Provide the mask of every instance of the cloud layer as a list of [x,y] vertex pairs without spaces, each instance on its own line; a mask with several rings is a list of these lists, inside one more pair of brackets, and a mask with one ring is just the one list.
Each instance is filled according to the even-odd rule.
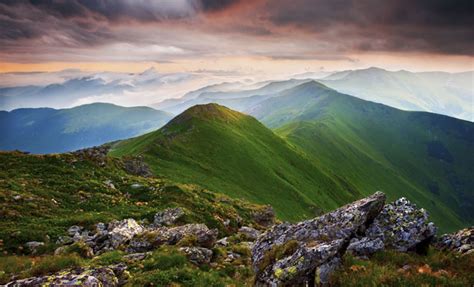
[[471,0],[386,0],[172,0],[153,1],[139,0],[0,0],[0,61],[22,63],[57,61],[171,61],[178,59],[208,57],[241,56],[267,57],[271,59],[332,59],[351,60],[348,54],[389,52],[473,56],[474,52],[474,13]]

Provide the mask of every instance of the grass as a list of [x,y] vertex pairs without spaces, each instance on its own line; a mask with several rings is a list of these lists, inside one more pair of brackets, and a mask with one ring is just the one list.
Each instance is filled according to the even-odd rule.
[[474,175],[471,168],[474,164],[472,149],[474,142],[474,124],[468,122],[439,115],[419,112],[407,112],[341,94],[314,82],[310,82],[288,91],[286,95],[270,99],[263,104],[263,109],[255,112],[257,118],[267,125],[275,128],[275,132],[287,141],[297,150],[306,155],[313,164],[330,171],[329,175],[348,183],[365,197],[377,190],[385,191],[390,201],[404,196],[430,212],[431,217],[443,232],[449,232],[474,224],[474,215],[471,211],[474,206]]
[[392,251],[386,251],[375,254],[370,260],[363,260],[357,259],[349,255],[345,255],[342,269],[338,271],[331,276],[331,283],[335,286],[441,286],[471,286],[474,281],[474,275],[472,272],[472,266],[474,266],[474,256],[470,255],[461,257],[453,253],[430,250],[427,256],[414,254],[400,253]]
[[183,113],[158,131],[116,144],[110,154],[117,157],[129,155],[142,155],[155,173],[163,177],[188,183],[199,183],[211,190],[236,198],[243,198],[252,202],[271,205],[281,219],[293,221],[315,216],[317,211],[334,209],[343,203],[353,200],[360,196],[352,189],[346,189],[347,184],[341,185],[339,181],[334,181],[305,158],[295,151],[284,141],[253,118],[220,106],[211,104],[192,108]]
[[[210,228],[217,228],[222,236],[236,231],[238,221],[244,224],[251,224],[252,213],[259,207],[241,200],[231,199],[223,195],[213,193],[197,185],[181,184],[160,178],[144,178],[127,174],[122,168],[122,161],[110,158],[105,167],[100,167],[92,160],[79,160],[76,156],[68,154],[54,155],[28,155],[12,152],[9,153],[0,153],[0,217],[0,252],[6,255],[27,253],[23,245],[29,241],[42,241],[46,243],[39,254],[52,252],[56,246],[55,242],[59,236],[66,235],[67,228],[75,224],[90,227],[98,222],[108,222],[112,220],[125,218],[144,219],[151,223],[155,213],[166,208],[179,206],[189,211],[180,223],[204,223]],[[110,188],[105,183],[108,179],[113,182],[115,189]],[[142,187],[132,188],[133,183],[139,183]],[[231,222],[227,227],[224,223],[228,218]]]

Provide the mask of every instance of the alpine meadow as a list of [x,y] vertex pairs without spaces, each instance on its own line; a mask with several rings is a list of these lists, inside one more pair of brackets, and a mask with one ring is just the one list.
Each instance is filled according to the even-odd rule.
[[133,1],[67,0],[0,1],[0,285],[9,287],[54,286],[116,287],[149,286],[217,287],[244,286],[474,286],[474,57],[473,8],[472,1],[344,0],[180,0]]

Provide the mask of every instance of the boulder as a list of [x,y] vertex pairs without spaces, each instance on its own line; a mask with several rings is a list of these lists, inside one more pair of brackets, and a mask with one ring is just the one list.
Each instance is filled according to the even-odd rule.
[[438,239],[435,244],[435,247],[439,249],[452,251],[457,252],[461,254],[474,254],[474,226],[472,227],[466,228],[450,234],[445,234]]
[[28,278],[26,279],[16,280],[8,283],[4,286],[13,287],[21,287],[26,286],[30,287],[37,286],[76,286],[95,287],[99,286],[108,287],[120,286],[124,284],[127,279],[127,273],[125,272],[126,266],[124,265],[116,265],[116,266],[96,268],[89,269],[85,268],[77,268],[69,271],[65,271],[52,275]]
[[210,263],[213,253],[210,249],[205,248],[201,247],[183,247],[179,249],[179,250],[186,254],[187,258],[193,263],[197,265],[208,264]]
[[215,229],[209,229],[205,224],[189,224],[171,228],[163,227],[148,231],[132,239],[127,250],[129,252],[141,252],[148,251],[161,245],[167,244],[170,245],[174,245],[184,238],[193,238],[194,244],[201,247],[212,248],[216,242],[218,231]]
[[137,234],[144,232],[144,227],[139,224],[133,219],[125,219],[120,221],[114,221],[109,223],[108,230],[109,230],[108,234],[112,247],[115,248],[126,242],[132,238]]
[[68,231],[67,231],[70,236],[75,236],[76,234],[80,234],[83,229],[84,228],[76,225],[69,227]]
[[375,218],[383,207],[385,199],[385,195],[379,191],[371,196],[344,206],[334,211],[316,218],[295,224],[284,223],[274,226],[259,237],[252,248],[252,261],[256,276],[255,285],[260,286],[292,286],[302,284],[314,284],[316,269],[333,258],[343,253],[354,235],[359,232],[363,232],[366,228]]
[[154,217],[154,224],[158,226],[169,226],[175,224],[178,219],[182,218],[185,214],[185,213],[182,208],[172,208],[156,213]]
[[383,209],[363,235],[353,239],[347,250],[355,255],[365,257],[383,249],[390,249],[405,252],[410,250],[415,251],[421,251],[434,237],[436,233],[436,228],[434,224],[429,221],[427,211],[423,209],[418,209],[416,205],[412,203],[405,198],[400,198],[392,203],[385,205]]
[[249,240],[253,241],[257,239],[261,232],[251,227],[243,226],[237,231],[242,234]]

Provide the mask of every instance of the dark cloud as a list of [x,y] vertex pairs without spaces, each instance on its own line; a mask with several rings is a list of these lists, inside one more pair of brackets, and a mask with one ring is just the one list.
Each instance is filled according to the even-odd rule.
[[201,4],[204,11],[216,11],[223,10],[230,7],[243,1],[237,0],[200,0]]
[[[472,0],[248,0],[23,0],[0,0],[0,57],[40,57],[45,50],[66,54],[70,58],[83,49],[89,49],[115,43],[128,43],[139,46],[152,45],[167,47],[174,47],[193,52],[198,56],[209,54],[227,55],[233,52],[237,53],[271,57],[275,59],[294,59],[345,58],[347,54],[357,52],[414,52],[456,55],[474,55],[474,13]],[[207,42],[194,36],[198,34],[207,37]],[[182,33],[173,35],[173,28]],[[286,49],[278,49],[284,45]],[[159,59],[165,61],[174,59]]]
[[450,54],[461,54],[474,55],[474,45],[472,40],[474,36],[474,5],[472,0],[388,0],[384,1],[374,0],[295,0],[291,1],[279,0],[267,1],[266,12],[268,21],[277,27],[283,27],[287,26],[324,37],[330,37],[332,41],[346,43],[348,49],[363,50],[436,52]]

